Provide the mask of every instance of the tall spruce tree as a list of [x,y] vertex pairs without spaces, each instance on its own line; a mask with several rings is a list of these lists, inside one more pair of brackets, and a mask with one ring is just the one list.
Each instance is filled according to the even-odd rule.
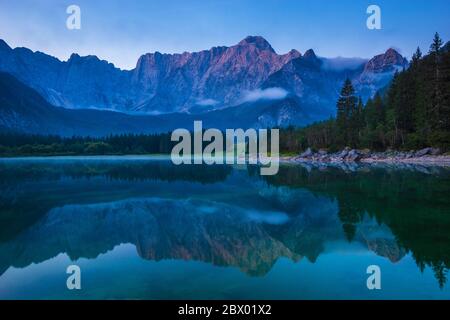
[[350,137],[349,145],[353,147],[359,147],[361,144],[361,137],[364,126],[364,108],[363,103],[361,97],[359,97],[358,102],[356,106],[352,112],[350,116],[349,125],[349,133]]
[[417,66],[419,62],[422,57],[422,53],[419,46],[416,50],[415,52],[412,56],[411,66],[414,68],[417,67]]
[[355,116],[357,109],[357,99],[355,95],[355,91],[351,82],[350,79],[347,78],[344,83],[339,98],[337,102],[337,131],[339,144],[345,145],[346,144],[352,144],[353,142],[352,136],[355,136],[354,129],[352,125],[352,119],[354,114]]
[[430,47],[430,55],[433,60],[433,70],[434,68],[433,76],[431,80],[432,84],[432,91],[431,104],[429,112],[432,127],[435,132],[431,137],[431,143],[439,143],[441,133],[440,131],[444,129],[445,125],[445,121],[443,117],[444,100],[443,83],[441,68],[442,61],[441,56],[441,48],[443,43],[437,31]]
[[429,53],[432,54],[437,54],[439,53],[441,48],[443,44],[443,42],[438,33],[439,32],[436,32],[432,43],[430,46],[430,50]]

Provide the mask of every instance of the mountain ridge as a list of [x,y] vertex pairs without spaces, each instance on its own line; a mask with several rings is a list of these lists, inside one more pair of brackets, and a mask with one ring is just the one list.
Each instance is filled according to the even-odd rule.
[[[282,69],[289,68],[290,62],[301,59],[298,63],[313,73],[302,70],[290,76],[301,80],[296,84],[301,86],[303,81],[315,81],[314,85],[303,88],[302,91],[313,90],[307,97],[310,98],[317,94],[314,89],[326,86],[321,72],[326,72],[326,64],[334,59],[318,57],[312,49],[307,50],[304,55],[294,49],[284,54],[277,54],[268,41],[261,36],[248,36],[235,45],[229,47],[223,46],[213,47],[207,50],[177,54],[148,53],[141,56],[133,70],[121,70],[113,64],[94,55],[82,56],[74,53],[66,62],[40,52],[34,52],[25,48],[11,48],[3,41],[0,45],[0,71],[11,73],[21,81],[36,90],[51,104],[68,108],[79,109],[90,108],[154,114],[197,111],[204,112],[234,106],[239,104],[246,92],[266,87],[270,77]],[[390,80],[392,70],[383,70],[382,64],[379,75],[387,75],[382,84],[370,84],[370,77],[361,82],[364,98],[383,86]],[[303,99],[302,104],[319,108],[318,114],[331,114],[334,103],[331,98],[314,100]],[[353,75],[354,71],[345,68],[336,76],[340,82],[349,74]],[[296,95],[299,90],[289,91],[293,88],[281,86],[275,83],[273,87],[280,87]],[[355,69],[366,71],[366,75],[373,73],[363,65]],[[337,84],[329,88],[334,97]],[[319,72],[314,72],[314,68],[323,67]],[[354,75],[354,79],[358,80],[358,75]],[[324,104],[317,107],[319,102]]]

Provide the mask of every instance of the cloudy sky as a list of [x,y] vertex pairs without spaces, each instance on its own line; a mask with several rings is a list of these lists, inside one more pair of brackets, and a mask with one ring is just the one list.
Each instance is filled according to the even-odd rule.
[[[233,45],[248,35],[261,35],[269,41],[277,52],[284,53],[293,48],[303,52],[312,47],[319,56],[332,57],[340,56],[369,58],[393,46],[408,58],[418,45],[426,52],[435,31],[439,31],[444,40],[450,40],[450,0],[375,0],[371,1],[359,0],[189,0],[69,0],[22,0],[18,1],[0,0],[0,37],[13,47],[22,46],[45,52],[65,60],[74,52],[84,55],[94,54],[113,63],[120,68],[129,69],[134,67],[139,56],[144,53],[158,51],[168,53],[201,50],[220,45]],[[382,30],[368,30],[366,26],[366,9],[371,3],[381,6]],[[81,9],[82,30],[67,30],[66,25],[66,8],[72,4],[78,5]]]

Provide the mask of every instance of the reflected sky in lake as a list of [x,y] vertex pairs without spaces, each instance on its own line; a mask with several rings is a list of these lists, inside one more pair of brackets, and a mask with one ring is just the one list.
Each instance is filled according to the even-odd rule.
[[[449,299],[450,293],[447,279],[450,257],[450,169],[418,166],[338,166],[282,165],[278,175],[261,177],[256,166],[174,166],[166,158],[126,157],[30,159],[2,159],[0,165],[0,298],[5,299],[228,299],[396,299]],[[66,267],[72,264],[80,265],[82,272],[82,291],[69,291],[66,287]],[[366,268],[371,264],[380,265],[382,273],[382,290],[369,291],[366,286]]]

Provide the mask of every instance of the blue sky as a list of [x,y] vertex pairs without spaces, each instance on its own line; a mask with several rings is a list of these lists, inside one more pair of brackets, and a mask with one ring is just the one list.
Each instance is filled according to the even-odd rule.
[[[418,45],[426,52],[434,33],[437,30],[445,41],[450,40],[450,0],[316,0],[312,1],[294,0],[97,0],[22,0],[18,1],[0,0],[0,37],[13,47],[22,46],[45,52],[65,60],[74,52],[84,55],[94,54],[122,68],[129,69],[134,67],[139,56],[144,53],[157,51],[169,53],[201,50],[220,45],[233,45],[248,35],[261,35],[269,41],[277,52],[284,53],[293,48],[303,52],[312,47],[318,55],[326,57],[371,57],[393,46],[408,58]],[[371,4],[379,5],[382,13],[382,30],[367,30],[366,25],[366,9]],[[80,6],[82,15],[82,30],[68,30],[65,23],[67,18],[66,9],[71,3]]]

